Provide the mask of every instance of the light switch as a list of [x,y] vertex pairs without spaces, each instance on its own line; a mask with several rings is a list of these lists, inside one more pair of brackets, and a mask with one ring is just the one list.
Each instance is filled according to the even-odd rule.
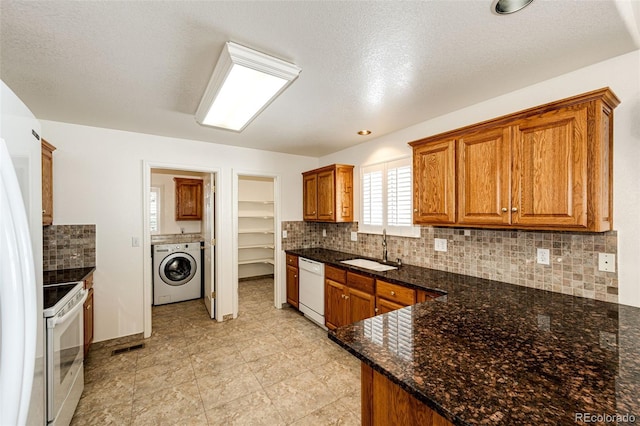
[[140,241],[139,237],[132,237],[132,247],[140,247]]
[[322,236],[324,237],[328,236],[327,235],[326,229],[323,229],[322,232]]
[[357,241],[357,231],[352,231],[350,235],[351,242],[352,241]]
[[283,230],[282,233],[282,238],[285,239],[287,238],[287,230]]

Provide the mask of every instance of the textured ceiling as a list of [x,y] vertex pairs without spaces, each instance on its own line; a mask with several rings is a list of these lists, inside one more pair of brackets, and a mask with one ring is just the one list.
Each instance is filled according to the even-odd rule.
[[[313,156],[325,155],[387,133],[638,48],[637,21],[630,12],[639,5],[622,0],[537,0],[516,15],[500,16],[491,13],[491,1],[408,1],[402,2],[330,1],[127,1],[0,1],[0,78],[20,96],[37,118]],[[240,134],[204,127],[195,123],[194,114],[222,47],[228,39],[295,63],[303,69],[300,77]],[[362,127],[374,132],[366,138],[355,134]]]

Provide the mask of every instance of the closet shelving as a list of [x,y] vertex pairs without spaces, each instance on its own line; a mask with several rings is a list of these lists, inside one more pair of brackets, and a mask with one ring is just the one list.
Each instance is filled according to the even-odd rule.
[[[273,274],[275,245],[274,238],[274,201],[256,199],[255,182],[249,186],[255,189],[240,192],[240,199],[238,203],[238,255],[239,279],[253,276]],[[260,191],[263,196],[272,194],[272,190]],[[249,198],[252,192],[255,198]],[[244,194],[248,198],[242,198]]]

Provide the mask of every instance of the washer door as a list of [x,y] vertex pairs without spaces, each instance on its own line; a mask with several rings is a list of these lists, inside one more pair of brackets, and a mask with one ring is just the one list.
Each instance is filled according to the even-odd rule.
[[162,280],[167,284],[173,286],[178,286],[186,284],[192,279],[196,272],[197,268],[195,259],[187,253],[177,252],[166,257],[161,263],[159,267],[159,274]]

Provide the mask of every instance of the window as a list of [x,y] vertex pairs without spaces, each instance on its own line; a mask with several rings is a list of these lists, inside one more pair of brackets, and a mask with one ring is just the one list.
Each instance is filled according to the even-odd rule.
[[380,234],[385,227],[389,235],[420,237],[420,228],[412,225],[412,177],[411,158],[405,158],[399,160],[361,167],[361,219],[359,227],[359,232]]
[[157,234],[160,232],[161,200],[161,187],[150,187],[150,206],[149,210],[150,214],[150,232],[153,234]]

